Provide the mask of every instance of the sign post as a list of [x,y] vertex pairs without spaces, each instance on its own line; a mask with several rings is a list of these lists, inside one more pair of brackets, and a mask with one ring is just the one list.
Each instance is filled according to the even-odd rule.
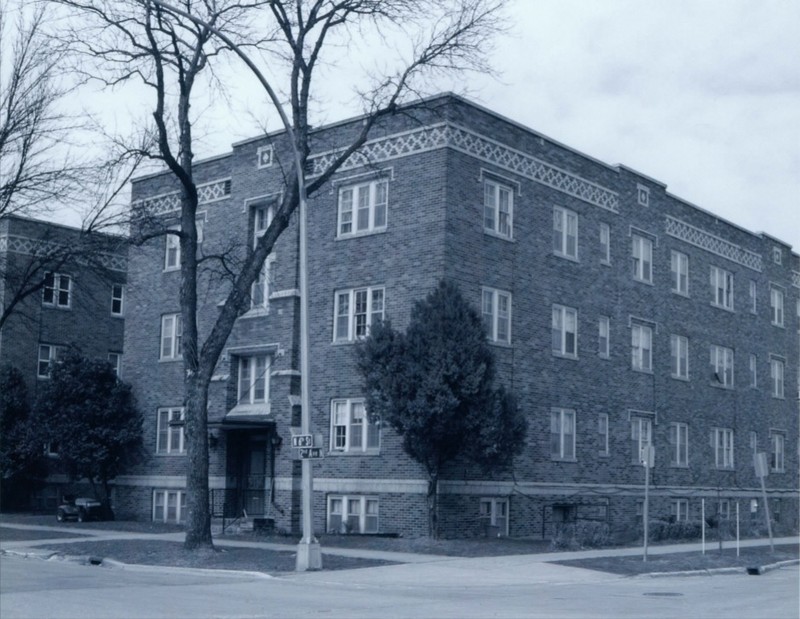
[[648,444],[642,447],[640,457],[641,462],[645,469],[645,493],[643,507],[643,524],[644,528],[643,537],[643,561],[646,562],[648,557],[649,500],[649,486],[650,470],[654,464],[654,446]]
[[774,545],[769,508],[765,486],[765,478],[768,474],[767,457],[765,452],[759,452],[754,455],[754,464],[756,476],[760,479],[764,509],[768,533],[769,535],[771,552],[774,552]]

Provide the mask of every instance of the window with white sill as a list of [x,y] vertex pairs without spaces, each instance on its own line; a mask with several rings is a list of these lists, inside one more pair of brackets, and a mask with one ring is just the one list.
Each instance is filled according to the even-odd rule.
[[180,313],[163,314],[161,318],[160,360],[176,360],[182,358],[182,319]]
[[681,295],[688,296],[689,292],[689,259],[687,255],[672,249],[671,254],[671,267],[672,291]]
[[652,371],[652,359],[653,347],[652,328],[648,326],[634,323],[631,327],[631,351],[632,367],[634,370],[648,372]]
[[770,362],[771,389],[772,397],[781,399],[784,398],[784,378],[785,364],[782,359],[771,357]]
[[65,309],[71,307],[72,283],[72,277],[69,275],[49,272],[45,274],[44,281],[42,303],[45,305]]
[[387,224],[388,188],[388,181],[384,179],[378,179],[366,182],[339,187],[338,198],[338,212],[337,235],[341,237],[362,233],[376,232],[385,229]]
[[555,255],[576,260],[578,259],[578,214],[572,211],[561,207],[556,206],[553,210],[554,219],[553,238],[553,250]]
[[574,461],[576,458],[575,446],[576,442],[576,422],[575,411],[570,409],[556,408],[551,410],[551,420],[550,433],[551,459],[556,460]]
[[379,501],[377,497],[354,495],[329,495],[327,501],[327,531],[332,534],[373,534],[379,532]]
[[710,269],[710,280],[712,296],[712,305],[730,310],[734,310],[733,291],[733,274],[730,272],[713,265]]
[[734,433],[732,429],[728,428],[714,428],[711,433],[711,442],[714,452],[714,462],[717,469],[734,469]]
[[653,240],[633,233],[632,238],[632,272],[633,278],[637,281],[648,283],[652,283],[653,279],[652,275],[653,257]]
[[482,288],[482,316],[488,339],[493,342],[504,344],[510,344],[511,338],[511,318],[512,300],[511,293],[491,288]]
[[365,402],[362,398],[348,399],[333,399],[331,406],[331,451],[347,453],[363,453],[368,452],[377,453],[380,447],[380,424],[378,419],[370,419],[365,407]]
[[684,423],[675,422],[670,424],[669,431],[670,455],[670,466],[683,467],[688,467],[688,425]]
[[771,324],[775,326],[782,327],[784,326],[784,292],[780,289],[773,286],[770,290]]
[[556,355],[570,357],[574,358],[577,357],[577,339],[578,317],[576,309],[560,305],[552,305],[552,352]]
[[164,455],[180,455],[185,454],[185,436],[184,427],[185,423],[184,410],[182,407],[171,407],[169,408],[160,408],[157,412],[157,424],[156,453]]
[[734,353],[733,349],[717,345],[711,345],[710,350],[710,359],[712,375],[712,384],[730,388],[734,387]]
[[367,337],[370,327],[384,319],[385,303],[385,291],[383,287],[364,287],[337,291],[335,295],[334,320],[334,342],[356,341]]
[[484,182],[484,229],[507,238],[512,238],[513,222],[514,195],[512,188],[487,178]]
[[676,378],[688,380],[689,376],[689,342],[687,337],[674,334],[670,335],[671,353],[671,374],[673,378]]
[[269,402],[269,393],[271,358],[266,354],[238,357],[237,405],[243,406],[263,404]]

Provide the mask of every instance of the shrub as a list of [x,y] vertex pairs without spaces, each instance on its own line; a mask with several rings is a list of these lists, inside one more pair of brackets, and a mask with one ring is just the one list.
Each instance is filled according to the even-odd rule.
[[590,521],[580,521],[573,523],[569,523],[558,526],[556,533],[551,542],[551,547],[555,550],[574,550],[604,547],[610,545],[610,534],[608,525],[604,522]]

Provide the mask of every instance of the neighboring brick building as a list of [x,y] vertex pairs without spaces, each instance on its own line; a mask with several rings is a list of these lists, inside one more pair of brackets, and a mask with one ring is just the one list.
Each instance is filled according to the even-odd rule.
[[[7,308],[13,303],[19,291],[44,283],[41,289],[27,296],[18,303],[0,332],[0,364],[9,364],[20,370],[25,377],[30,398],[34,399],[42,382],[48,380],[50,363],[66,348],[75,347],[85,355],[110,360],[120,372],[123,358],[127,245],[117,237],[97,233],[87,234],[78,229],[13,215],[0,217],[0,307]],[[35,506],[55,511],[58,488],[52,485],[35,498]]]
[[[527,446],[513,470],[486,475],[467,466],[452,467],[442,484],[442,530],[448,536],[494,533],[548,537],[557,521],[588,518],[607,521],[615,531],[630,531],[640,516],[644,477],[639,451],[650,439],[656,450],[651,479],[651,516],[699,519],[701,506],[734,514],[737,499],[749,521],[752,498],[761,501],[752,455],[755,450],[768,452],[772,469],[766,481],[775,518],[796,530],[798,507],[798,308],[800,259],[785,242],[743,229],[667,193],[665,185],[625,167],[606,165],[456,96],[442,95],[382,122],[371,139],[309,203],[309,256],[312,419],[324,439],[324,458],[314,465],[316,530],[424,534],[427,528],[425,471],[402,451],[400,438],[389,428],[372,426],[364,414],[353,344],[376,318],[390,317],[397,328],[406,327],[412,305],[445,278],[455,281],[485,317],[500,377],[529,419]],[[216,517],[246,514],[274,519],[278,529],[298,531],[301,469],[292,457],[290,428],[300,422],[288,396],[298,393],[297,225],[295,221],[278,241],[261,282],[254,287],[252,308],[237,321],[210,389],[211,484]],[[145,442],[150,454],[138,471],[118,481],[116,511],[159,520],[182,520],[186,463],[181,425],[182,369],[179,350],[177,249],[162,238],[130,253],[126,369],[145,417]],[[198,164],[204,254],[236,244],[242,252],[265,225],[284,178],[278,162],[290,160],[281,134],[236,143],[231,153]],[[137,179],[133,189],[134,208],[144,204],[170,218],[179,206],[174,184],[166,174]],[[360,124],[357,119],[322,128],[315,135],[310,174],[317,174]],[[209,279],[202,283],[199,326],[206,333],[226,290]]]

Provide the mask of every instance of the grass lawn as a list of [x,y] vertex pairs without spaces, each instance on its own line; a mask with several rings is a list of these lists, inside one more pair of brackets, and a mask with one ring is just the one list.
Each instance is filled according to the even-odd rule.
[[[181,543],[152,540],[113,540],[111,541],[81,542],[65,544],[48,544],[37,546],[37,550],[45,549],[74,556],[87,556],[113,559],[129,564],[254,571],[270,573],[291,572],[295,571],[295,551],[279,551],[249,548],[224,548],[218,547],[214,550],[186,551]],[[325,556],[323,560],[324,568],[328,570],[350,569],[392,564],[386,561],[333,556]]]
[[707,546],[705,555],[699,551],[688,553],[672,553],[660,555],[649,554],[645,563],[641,554],[634,556],[568,560],[553,562],[563,565],[583,568],[630,576],[658,572],[670,572],[704,570],[717,568],[762,566],[790,560],[798,560],[798,544],[777,546],[773,554],[768,546],[741,548],[740,554],[737,558],[735,546],[732,542],[727,542],[721,554],[716,546],[712,548]]
[[[118,521],[114,522],[57,523],[53,515],[2,514],[0,524],[46,525],[69,529],[73,532],[23,530],[0,526],[0,541],[38,541],[37,547],[72,555],[88,555],[115,559],[125,563],[260,571],[270,573],[294,571],[296,536],[267,535],[254,533],[224,536],[218,539],[239,540],[283,544],[291,547],[284,551],[244,548],[220,547],[214,552],[186,552],[180,543],[161,540],[128,540],[84,541],[66,544],[42,544],[41,540],[59,537],[83,537],[82,530],[93,529],[150,533],[171,533],[184,531],[181,526],[149,522]],[[709,544],[705,556],[699,552],[659,555],[651,553],[646,564],[641,555],[558,561],[563,564],[625,575],[761,565],[766,565],[798,558],[798,544],[778,546],[773,555],[768,546],[741,548],[741,556],[737,557],[734,542],[726,542],[726,549],[720,554],[715,544]],[[322,535],[319,540],[322,548],[345,548],[428,554],[458,557],[481,557],[544,553],[551,551],[550,541],[499,538],[456,539],[400,538],[374,536]],[[344,569],[382,565],[388,562],[326,555],[324,559],[325,569]]]

